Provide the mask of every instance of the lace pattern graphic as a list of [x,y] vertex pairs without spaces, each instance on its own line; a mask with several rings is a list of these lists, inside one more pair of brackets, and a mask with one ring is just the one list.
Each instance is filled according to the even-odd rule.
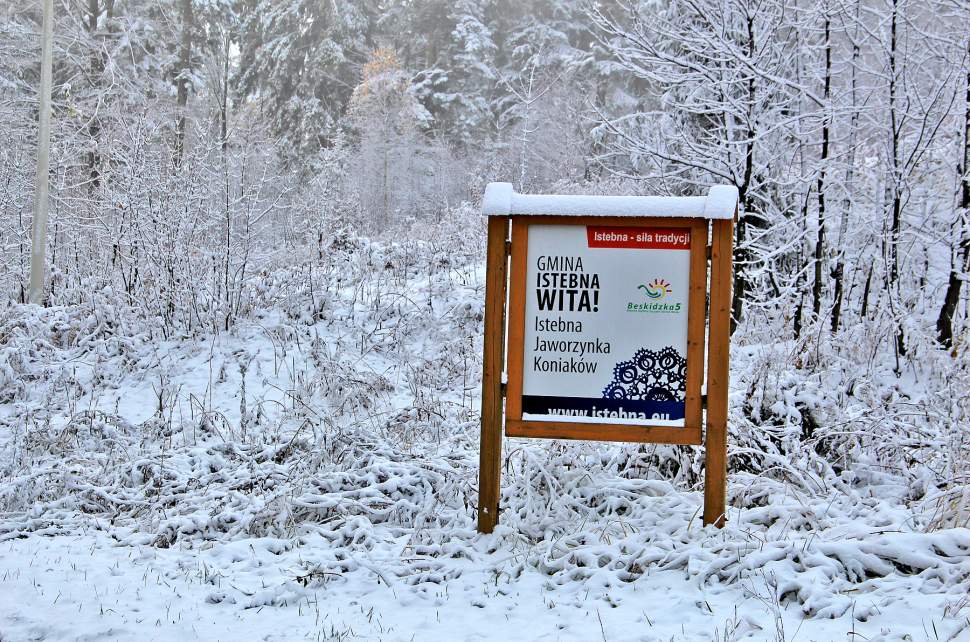
[[656,351],[643,348],[639,349],[631,360],[617,363],[614,368],[612,382],[603,389],[603,397],[610,399],[625,399],[651,401],[684,401],[686,392],[686,358],[679,354],[675,348],[669,346]]

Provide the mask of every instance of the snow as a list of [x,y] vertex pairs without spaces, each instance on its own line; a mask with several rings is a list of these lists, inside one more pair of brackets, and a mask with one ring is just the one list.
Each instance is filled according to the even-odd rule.
[[[139,319],[108,291],[94,303],[67,307],[11,306],[0,311],[0,634],[3,640],[440,640],[962,640],[970,636],[970,536],[960,495],[938,477],[950,478],[947,437],[966,429],[961,415],[944,418],[931,354],[919,381],[899,381],[878,359],[865,371],[822,351],[816,377],[792,365],[793,346],[751,333],[734,337],[728,522],[724,529],[702,526],[701,448],[505,438],[500,525],[491,536],[476,533],[484,229],[467,222],[450,231],[408,235],[422,241],[376,242],[346,236],[332,239],[311,277],[284,264],[254,289],[254,311],[228,331],[164,339],[152,319]],[[301,288],[325,295],[320,307]],[[963,386],[959,372],[949,372],[953,387]]]
[[738,190],[735,186],[721,185],[711,187],[707,197],[624,196],[574,195],[533,195],[516,193],[510,183],[491,183],[486,187],[482,209],[483,213],[488,216],[527,215],[598,216],[633,217],[678,217],[720,219],[734,218],[738,199]]
[[736,211],[738,204],[739,193],[737,187],[732,185],[715,185],[710,188],[704,206],[704,218],[713,219],[727,219],[732,218],[736,215]]
[[[656,570],[636,582],[616,582],[608,568],[592,572],[588,580],[560,584],[541,571],[527,571],[514,578],[516,552],[500,546],[489,553],[492,538],[481,538],[474,561],[456,559],[450,565],[462,574],[438,584],[416,583],[385,571],[329,572],[314,566],[328,542],[308,537],[297,546],[280,546],[276,540],[254,539],[243,542],[216,542],[202,549],[159,549],[148,546],[120,546],[102,531],[94,529],[76,535],[13,540],[0,544],[0,626],[6,640],[256,640],[515,640],[610,641],[780,639],[829,640],[849,638],[876,640],[933,639],[935,629],[941,641],[954,631],[953,621],[933,615],[944,610],[947,601],[938,594],[914,592],[905,582],[895,582],[877,596],[865,592],[846,598],[867,621],[854,620],[851,612],[835,618],[804,621],[797,611],[778,604],[773,596],[778,585],[770,570],[738,583],[690,581],[681,570]],[[369,554],[374,567],[401,559],[401,551],[390,547]]]
[[[970,336],[967,165],[970,2],[725,2],[721,0],[578,2],[288,0],[58,3],[50,200],[44,306],[21,305],[31,265],[39,2],[0,2],[0,457],[0,640],[717,640],[970,640]],[[696,446],[503,439],[501,522],[493,536],[477,534],[484,226],[478,202],[485,183],[486,215],[685,216],[728,221],[744,193],[736,240],[728,444],[727,524],[720,530],[702,526],[704,448]],[[193,90],[181,107],[172,81],[188,75]],[[183,37],[194,43],[187,69],[177,58]]]

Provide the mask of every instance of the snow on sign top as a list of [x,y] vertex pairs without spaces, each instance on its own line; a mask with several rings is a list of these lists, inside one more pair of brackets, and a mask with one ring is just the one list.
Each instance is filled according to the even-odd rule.
[[528,215],[660,217],[677,217],[719,219],[729,219],[734,217],[738,200],[738,189],[727,184],[710,187],[707,196],[686,197],[642,196],[545,195],[517,194],[510,183],[491,183],[486,187],[483,203],[483,213],[488,216]]

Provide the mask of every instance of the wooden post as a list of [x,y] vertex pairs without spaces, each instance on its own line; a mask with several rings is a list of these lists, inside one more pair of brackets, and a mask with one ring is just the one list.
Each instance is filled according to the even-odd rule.
[[720,219],[713,221],[711,264],[710,316],[709,327],[707,429],[705,443],[705,482],[703,523],[722,527],[725,522],[727,455],[726,448],[728,407],[730,324],[732,292],[732,264],[734,219]]
[[484,328],[479,485],[478,532],[491,534],[499,518],[499,508],[503,426],[503,411],[502,374],[504,367],[504,342],[507,281],[507,243],[509,218],[504,216],[490,216],[488,222],[487,262],[484,320]]

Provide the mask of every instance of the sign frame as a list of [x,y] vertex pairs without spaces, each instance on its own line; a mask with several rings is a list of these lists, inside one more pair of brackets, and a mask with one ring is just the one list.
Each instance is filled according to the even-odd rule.
[[[739,193],[734,186],[713,186],[706,197],[535,196],[516,194],[509,183],[491,183],[486,190],[482,211],[488,218],[481,412],[481,438],[477,526],[480,533],[492,533],[499,520],[499,509],[503,436],[680,444],[704,443],[705,469],[703,523],[721,527],[725,524],[728,399],[733,240]],[[583,423],[522,420],[521,404],[528,238],[529,225],[585,225],[635,227],[688,227],[691,231],[688,304],[687,386],[684,427],[603,423]],[[706,328],[707,368],[703,367]],[[707,395],[701,395],[701,386],[706,383]],[[509,365],[506,384],[506,353]]]
[[686,218],[614,217],[598,217],[592,222],[599,226],[651,228],[688,228],[691,233],[687,331],[686,414],[683,427],[655,425],[523,420],[521,403],[523,384],[524,333],[527,285],[528,231],[531,225],[561,225],[588,226],[591,221],[586,217],[554,216],[515,216],[511,216],[511,246],[510,250],[511,272],[509,285],[507,363],[508,380],[506,393],[505,436],[694,445],[702,444],[702,387],[706,308],[706,251],[708,228],[705,220]]

